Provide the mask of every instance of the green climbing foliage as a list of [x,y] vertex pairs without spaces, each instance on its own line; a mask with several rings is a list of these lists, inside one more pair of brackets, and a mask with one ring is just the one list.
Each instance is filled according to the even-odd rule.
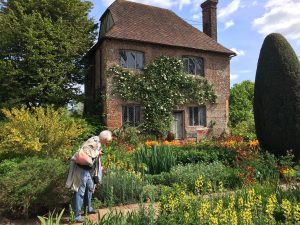
[[172,112],[175,106],[181,105],[187,103],[194,103],[200,105],[204,105],[210,103],[214,103],[216,99],[216,94],[214,93],[212,85],[203,77],[196,77],[183,73],[183,65],[180,59],[167,57],[163,56],[155,60],[146,67],[143,72],[131,72],[119,66],[114,66],[108,70],[113,77],[114,81],[114,94],[118,94],[123,100],[133,100],[139,102],[142,106],[144,114],[144,119],[143,128],[148,132],[158,134],[164,134],[170,130],[172,118]]
[[285,155],[287,150],[293,150],[297,158],[300,159],[300,84],[300,66],[299,61],[293,49],[284,37],[276,32],[266,37],[261,49],[257,68],[254,93],[254,110],[255,124],[257,137],[262,147],[278,155]]

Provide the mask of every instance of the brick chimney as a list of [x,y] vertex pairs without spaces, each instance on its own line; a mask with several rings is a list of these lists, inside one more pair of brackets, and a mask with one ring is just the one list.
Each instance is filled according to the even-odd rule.
[[216,42],[217,40],[217,8],[218,0],[207,0],[201,4],[202,12],[203,32],[207,35],[214,39]]

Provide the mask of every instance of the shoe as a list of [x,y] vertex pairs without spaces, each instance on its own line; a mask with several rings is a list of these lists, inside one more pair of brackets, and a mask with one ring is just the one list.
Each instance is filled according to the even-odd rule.
[[75,219],[75,223],[83,223],[84,221],[84,219],[82,218],[77,218],[79,219]]
[[88,214],[96,214],[97,212],[97,211],[93,209],[93,210],[88,212]]

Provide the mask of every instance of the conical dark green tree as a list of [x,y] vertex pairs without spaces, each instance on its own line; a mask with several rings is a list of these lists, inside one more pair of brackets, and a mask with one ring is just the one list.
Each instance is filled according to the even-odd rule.
[[254,92],[254,110],[255,124],[257,136],[261,146],[266,149],[277,155],[282,155],[286,154],[287,150],[292,150],[297,158],[300,159],[300,72],[300,66],[299,61],[293,49],[284,37],[276,32],[266,37],[261,49],[257,68]]

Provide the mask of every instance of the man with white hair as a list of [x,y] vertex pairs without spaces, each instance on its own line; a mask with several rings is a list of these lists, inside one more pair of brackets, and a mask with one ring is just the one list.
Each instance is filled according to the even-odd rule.
[[72,207],[75,215],[75,222],[83,222],[81,215],[81,209],[83,203],[85,211],[87,209],[87,214],[95,214],[96,212],[92,207],[92,194],[94,193],[96,185],[101,182],[102,178],[102,169],[100,157],[102,154],[102,149],[101,145],[105,145],[112,140],[112,134],[109,130],[104,130],[98,136],[94,136],[85,141],[78,152],[71,158],[71,162],[67,181],[65,186],[74,191]]

